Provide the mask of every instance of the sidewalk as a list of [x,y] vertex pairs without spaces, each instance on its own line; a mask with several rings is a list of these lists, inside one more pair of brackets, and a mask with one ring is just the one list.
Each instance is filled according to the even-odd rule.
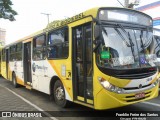
[[[31,113],[31,114],[35,112],[39,113],[41,112],[34,107],[29,104],[21,98],[16,95],[9,89],[0,84],[0,116],[4,116],[2,114],[2,112],[11,112],[12,115],[13,116],[12,112],[13,113],[14,112],[22,111],[18,113],[22,114],[21,112],[25,113],[25,115],[29,116],[27,112]],[[25,120],[23,119],[32,120],[52,120],[48,117],[25,117],[25,118],[20,115],[21,117],[0,117],[0,120]],[[3,79],[1,78],[0,78],[1,81]]]

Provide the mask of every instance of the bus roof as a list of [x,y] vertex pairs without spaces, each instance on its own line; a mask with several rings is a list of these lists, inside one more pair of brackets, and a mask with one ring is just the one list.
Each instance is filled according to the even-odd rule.
[[[55,20],[49,23],[46,27],[46,28],[43,29],[32,34],[18,40],[14,42],[7,45],[6,46],[6,47],[12,45],[16,44],[17,43],[22,42],[33,37],[48,31],[49,30],[58,28],[70,23],[82,18],[85,16],[93,15],[91,16],[96,17],[97,10],[101,7],[96,7],[98,8],[93,8],[79,14],[69,18],[60,20]],[[71,22],[67,22],[70,20],[71,20]]]
[[128,8],[114,7],[96,7],[91,9],[90,9],[86,11],[76,15],[68,18],[66,19],[59,20],[55,20],[49,23],[46,27],[46,28],[43,29],[30,35],[18,40],[17,41],[7,45],[7,46],[11,46],[10,45],[25,41],[26,40],[38,35],[42,34],[42,33],[50,31],[50,30],[59,28],[71,23],[83,18],[87,17],[88,16],[93,16],[91,17],[96,18],[97,16],[97,12],[100,8],[104,9],[102,8],[106,9],[104,8],[112,9],[110,8],[121,9],[125,9],[132,10],[136,12],[139,12],[146,15],[146,16],[151,17],[147,15],[146,14],[139,11]]
[[138,12],[147,16],[151,18],[152,19],[149,15],[146,14],[139,11],[128,8],[116,7],[95,7],[97,8],[93,8],[81,13],[69,18],[61,20],[57,20],[53,21],[47,25],[45,29],[43,30],[46,31],[47,31],[58,28],[65,25],[69,24],[80,19],[88,16],[93,16],[91,17],[95,18],[97,17],[97,13],[99,12],[96,12],[100,9],[106,9],[104,8],[112,9],[116,8],[114,9],[122,9],[131,10],[137,12]]
[[44,30],[45,31],[49,31],[49,30],[58,28],[62,26],[64,26],[68,24],[76,21],[83,18],[89,16],[93,16],[91,17],[96,18],[97,14],[97,12],[100,7],[96,7],[98,8],[93,8],[86,11],[78,14],[74,16],[64,19],[60,20],[56,20],[48,24]]

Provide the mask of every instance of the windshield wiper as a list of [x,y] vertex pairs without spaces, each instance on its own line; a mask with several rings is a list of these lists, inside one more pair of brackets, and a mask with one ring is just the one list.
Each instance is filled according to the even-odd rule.
[[[150,44],[152,40],[153,39],[150,39],[148,38],[149,34],[149,27],[147,27],[146,36],[147,42],[143,43],[144,47],[145,48],[150,45]],[[142,34],[142,36],[143,36],[143,35]],[[153,38],[153,35],[152,36]]]
[[107,37],[108,35],[108,34],[104,27],[102,26],[101,25],[102,29],[106,35]]
[[[145,51],[145,47],[143,43],[142,37],[143,35],[143,31],[141,29],[140,39],[141,43],[141,47],[143,51],[142,55],[143,53],[144,56],[145,61],[146,60]],[[141,67],[142,62],[140,65]]]
[[156,50],[159,46],[160,48],[160,43],[158,39],[159,38],[154,37],[154,41],[156,41],[157,46],[156,44],[155,48]]
[[144,53],[145,51],[145,47],[143,43],[142,37],[143,35],[143,31],[141,29],[140,39],[141,43],[141,47],[143,50]]
[[119,35],[125,43],[127,46],[128,47],[130,47],[129,43],[128,43],[121,33],[117,28],[114,28],[115,30]]
[[129,32],[127,34],[127,32],[121,24],[117,24],[125,34],[128,38],[130,42],[130,46],[128,47],[134,46],[134,44],[132,40]]
[[127,34],[127,32],[121,24],[117,24],[125,34],[129,40],[130,44],[128,47],[131,47],[131,51],[134,58],[135,61],[134,48],[134,44],[131,38],[131,36],[129,32]]

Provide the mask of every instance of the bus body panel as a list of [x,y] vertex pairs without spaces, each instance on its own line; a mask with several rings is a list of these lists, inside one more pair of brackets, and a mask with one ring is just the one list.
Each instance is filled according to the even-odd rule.
[[1,65],[2,57],[1,59],[2,54],[1,56],[2,49],[0,47],[0,77],[1,75]]
[[7,79],[6,68],[6,62],[3,62],[2,60],[1,65],[1,73],[3,77]]
[[[106,109],[115,108],[124,106],[136,103],[138,102],[136,101],[141,102],[145,100],[143,99],[139,100],[135,99],[135,93],[131,94],[116,94],[109,92],[104,89],[102,89],[96,96],[95,105],[95,109],[100,109],[98,110]],[[147,93],[151,91],[151,93],[147,95],[150,96],[144,99],[147,100],[154,98],[158,96],[158,92],[157,92],[159,88],[158,89],[158,84],[157,86],[149,90],[145,91],[145,93]],[[128,99],[126,99],[126,96],[133,96],[132,98]],[[127,102],[127,100],[131,100],[132,101],[133,99],[133,102]],[[109,102],[106,102],[107,101]]]
[[[158,96],[158,85],[157,83],[156,87],[152,87],[152,83],[153,83],[158,80],[156,79],[159,78],[158,72],[155,74],[151,76],[145,78],[139,79],[120,79],[109,76],[105,74],[100,71],[95,62],[94,67],[94,99],[95,109],[100,109],[98,110],[114,108],[124,106],[135,103],[154,98]],[[108,81],[112,84],[119,87],[124,88],[133,88],[138,86],[141,84],[142,86],[149,85],[150,83],[151,89],[143,89],[142,88],[125,91],[127,92],[124,95],[123,93],[119,94],[111,92],[105,89],[100,83],[98,79],[100,77],[101,77]],[[143,98],[139,100],[135,98],[136,94],[138,94],[139,93],[145,93],[145,98]],[[127,98],[128,96],[133,96],[128,98]],[[126,102],[128,101],[134,101],[132,102]],[[112,102],[107,102],[105,101],[110,101]]]
[[[153,28],[154,40],[155,43],[153,49],[154,47],[154,51],[157,56],[157,65],[160,72],[160,43],[159,45],[160,39],[160,29]],[[159,77],[158,78],[160,77],[160,73],[159,72]],[[159,78],[159,83],[160,83],[160,79]],[[160,88],[160,84],[159,85]]]
[[[70,60],[68,57],[67,59],[55,60],[48,60],[49,67],[50,65],[51,67],[47,70],[49,71],[44,73],[49,76],[51,78],[54,76],[58,76],[58,77],[61,81],[63,84],[65,89],[65,93],[67,98],[67,100],[73,101],[72,88],[71,76],[69,76],[69,75],[71,71],[71,65]],[[50,72],[51,70],[52,68],[52,72]],[[54,75],[51,74],[55,73],[54,74]]]

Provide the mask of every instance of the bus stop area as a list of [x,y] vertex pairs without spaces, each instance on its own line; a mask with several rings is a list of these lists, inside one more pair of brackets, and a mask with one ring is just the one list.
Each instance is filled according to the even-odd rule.
[[47,120],[51,120],[48,115],[43,112],[39,112],[43,110],[40,110],[40,108],[35,108],[37,107],[31,104],[33,103],[31,103],[16,93],[7,87],[6,80],[4,80],[1,76],[0,79],[0,120],[10,119],[15,120],[23,120],[25,117],[25,119],[34,120],[39,120],[43,119]]

